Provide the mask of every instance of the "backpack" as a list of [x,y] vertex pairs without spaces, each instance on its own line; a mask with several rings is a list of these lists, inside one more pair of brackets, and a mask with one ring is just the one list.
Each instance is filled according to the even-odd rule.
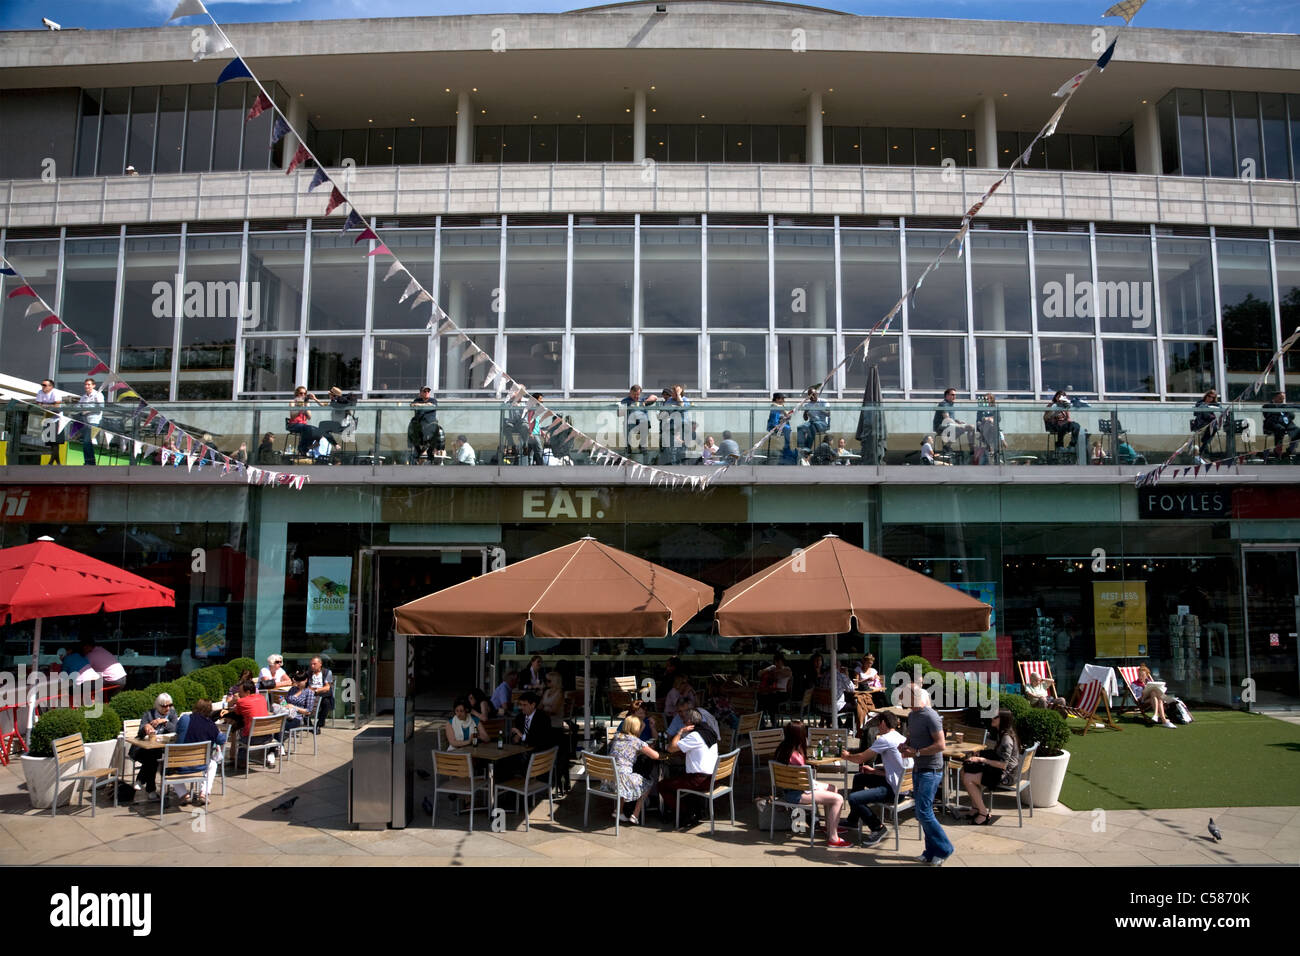
[[1193,722],[1193,718],[1189,710],[1185,704],[1181,699],[1174,697],[1167,697],[1165,701],[1165,707],[1167,715],[1172,722],[1179,724],[1189,724]]

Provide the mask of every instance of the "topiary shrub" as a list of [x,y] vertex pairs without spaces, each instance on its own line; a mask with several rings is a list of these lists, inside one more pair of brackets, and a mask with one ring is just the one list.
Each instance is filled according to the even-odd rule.
[[250,670],[255,679],[259,672],[260,666],[254,659],[247,657],[241,657],[230,660],[229,665],[236,671],[231,681],[232,683],[237,680],[240,673],[245,669]]
[[217,669],[222,679],[224,685],[223,691],[229,688],[235,684],[239,677],[240,673],[238,669],[227,663],[228,664],[217,665]]
[[1001,709],[1009,710],[1016,719],[1018,724],[1021,717],[1033,709],[1029,701],[1021,695],[1003,692],[999,696],[999,705]]
[[931,672],[943,673],[939,668],[932,666],[930,662],[920,655],[909,655],[900,659],[895,666],[894,671],[906,673],[910,678],[915,674],[917,665],[919,666],[922,677]]
[[141,690],[127,690],[118,693],[111,698],[110,705],[122,720],[140,719],[153,705],[154,697]]
[[83,710],[61,708],[46,712],[38,719],[28,738],[29,755],[35,757],[53,757],[53,740],[79,733],[86,739],[88,732],[87,722]]
[[1030,708],[1027,712],[1017,718],[1017,734],[1024,745],[1028,746],[1035,742],[1040,742],[1037,756],[1060,756],[1069,740],[1070,731],[1064,717],[1058,711],[1042,708]]
[[230,684],[226,682],[220,668],[212,666],[202,668],[191,673],[188,678],[201,684],[204,689],[204,695],[210,700],[215,701],[223,697]]
[[186,696],[187,702],[186,710],[192,710],[195,703],[201,698],[211,699],[204,684],[187,675],[172,683],[181,687]]
[[98,717],[89,716],[90,707],[82,710],[86,715],[87,731],[85,737],[86,742],[101,742],[115,740],[122,731],[123,727],[123,721],[111,704],[102,704],[102,714]]
[[178,682],[162,682],[151,684],[144,689],[144,693],[149,696],[149,707],[154,706],[154,701],[159,694],[165,693],[171,696],[174,708],[177,713],[190,709],[188,697],[183,686]]

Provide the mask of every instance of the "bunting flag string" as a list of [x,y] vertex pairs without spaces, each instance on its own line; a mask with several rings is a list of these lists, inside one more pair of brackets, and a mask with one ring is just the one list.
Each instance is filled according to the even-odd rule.
[[[943,259],[956,245],[958,259],[963,254],[971,223],[999,187],[1019,168],[1028,163],[1038,142],[1053,135],[1073,96],[1094,71],[1101,73],[1111,61],[1119,38],[1115,39],[1094,63],[1070,78],[1053,95],[1064,100],[1021,155],[1016,156],[1002,175],[967,212],[951,238],[886,314],[873,325],[864,339],[827,373],[815,391],[819,396],[840,371],[860,355],[864,362],[869,356],[872,337],[887,330],[905,304],[915,304],[915,297],[929,273],[940,267]],[[366,224],[356,205],[341,188],[323,173],[323,165],[258,79],[201,0],[180,0],[170,19],[192,15],[207,15],[220,37],[236,55],[223,70],[217,84],[241,77],[251,79],[276,115],[277,128],[282,120],[289,132],[294,132],[300,143],[285,172],[291,173],[310,158],[317,167],[308,191],[328,181],[333,185],[326,215],[345,202],[351,208],[342,231]],[[494,381],[497,398],[516,406],[529,391],[502,370],[437,303],[431,293],[395,258],[384,279],[404,271],[410,279],[398,302],[414,297],[413,309],[425,302],[433,302],[433,314],[427,327],[431,335],[456,333],[452,341],[472,352],[472,368],[485,362],[490,365],[484,388]],[[593,460],[633,466],[630,475],[638,475],[648,467],[630,461],[574,427],[572,431],[595,449]],[[1102,17],[1119,16],[1129,25],[1145,0],[1123,0],[1109,8]],[[725,462],[706,477],[692,476],[691,487],[702,491],[728,470]],[[354,243],[366,238],[378,246],[367,254],[393,254],[376,231],[368,227]],[[781,428],[788,417],[764,435],[741,459],[752,461],[759,448]],[[534,399],[530,405],[537,408],[542,418],[560,419],[556,413]],[[651,481],[669,473],[650,468]],[[806,398],[789,415],[806,408],[813,399]]]

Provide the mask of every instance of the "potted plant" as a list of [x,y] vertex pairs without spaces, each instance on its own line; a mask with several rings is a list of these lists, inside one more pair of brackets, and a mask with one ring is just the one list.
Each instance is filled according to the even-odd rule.
[[[28,740],[29,751],[21,760],[31,805],[34,809],[45,809],[51,806],[55,797],[55,762],[53,756],[53,740],[81,732],[84,740],[88,730],[87,722],[83,712],[78,709],[55,709],[42,714],[33,728]],[[76,786],[76,782],[68,782],[61,786],[58,796],[60,806],[68,803]]]
[[1017,733],[1026,747],[1037,741],[1040,747],[1035,754],[1029,770],[1033,806],[1037,808],[1053,806],[1057,804],[1071,753],[1063,748],[1069,739],[1070,732],[1065,720],[1058,711],[1032,708],[1017,718]]
[[100,715],[96,717],[91,716],[92,708],[85,708],[87,730],[84,736],[87,755],[83,769],[98,769],[112,767],[118,755],[119,739],[123,729],[123,722],[121,718],[110,704],[103,704]]

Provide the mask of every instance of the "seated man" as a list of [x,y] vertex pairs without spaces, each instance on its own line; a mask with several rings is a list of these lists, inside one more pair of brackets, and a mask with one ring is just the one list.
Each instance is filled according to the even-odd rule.
[[[704,722],[698,710],[691,708],[685,714],[686,723],[672,739],[669,745],[669,752],[681,752],[685,754],[685,774],[660,781],[659,791],[670,817],[675,815],[679,789],[707,790],[718,759],[718,737],[709,725]],[[683,814],[682,823],[684,829],[700,822],[697,810]]]
[[709,726],[716,736],[720,736],[718,721],[711,713],[702,707],[693,707],[687,699],[679,699],[676,706],[676,714],[667,727],[667,734],[676,735],[688,721],[686,716],[694,709],[701,719],[697,723],[701,721]]
[[455,447],[455,460],[457,464],[473,466],[477,463],[475,451],[469,443],[466,435],[462,434],[457,436]]
[[806,407],[803,413],[805,424],[799,426],[797,432],[798,445],[801,450],[812,452],[814,437],[829,432],[830,418],[829,408],[825,402],[820,399],[816,387],[810,387],[806,394]]
[[1073,405],[1064,390],[1058,390],[1049,403],[1043,417],[1045,430],[1056,437],[1055,448],[1063,448],[1067,434],[1071,437],[1071,447],[1077,447],[1080,440],[1081,425],[1071,421],[1069,409]]
[[[260,693],[252,680],[246,680],[240,685],[237,698],[234,703],[233,710],[238,717],[240,726],[245,737],[249,736],[255,718],[271,716],[265,697]],[[273,768],[276,764],[276,757],[274,751],[266,751],[265,765]],[[249,743],[256,745],[265,742],[265,738],[261,737],[254,739],[250,739]],[[277,734],[276,739],[281,739]]]
[[723,432],[723,440],[718,447],[716,458],[724,464],[737,464],[740,459],[740,448],[728,429]]
[[950,388],[944,391],[943,399],[936,407],[932,423],[932,431],[946,444],[959,444],[960,437],[965,436],[972,451],[977,430],[975,426],[956,419],[953,415],[956,393],[955,389]]
[[1281,447],[1284,442],[1289,442],[1285,454],[1295,456],[1300,445],[1300,425],[1296,425],[1295,406],[1286,404],[1286,393],[1278,390],[1272,396],[1271,401],[1262,405],[1264,429],[1272,438],[1275,453],[1279,456],[1283,454]]
[[836,451],[830,444],[828,435],[823,434],[819,443],[813,451],[810,460],[812,465],[827,465],[834,464],[838,457]]
[[513,692],[519,681],[519,671],[510,668],[505,674],[503,679],[494,690],[490,699],[495,712],[499,714],[508,714],[511,709]]
[[1064,698],[1057,696],[1054,681],[1045,677],[1041,674],[1033,674],[1030,679],[1030,683],[1024,687],[1024,696],[1030,701],[1031,706],[1056,710],[1064,714],[1067,702]]
[[546,750],[559,743],[549,715],[540,709],[540,696],[530,690],[519,696],[519,712],[515,717],[511,733],[512,742],[525,745],[536,751]]
[[871,722],[880,731],[870,746],[855,755],[843,750],[840,757],[863,765],[874,762],[878,756],[884,769],[865,769],[854,777],[851,793],[848,798],[849,812],[845,822],[850,827],[863,820],[871,831],[863,838],[863,846],[874,846],[886,836],[887,829],[871,808],[871,804],[891,804],[899,790],[904,772],[912,767],[913,760],[902,756],[898,749],[907,740],[898,730],[901,721],[894,713],[880,712]]
[[332,715],[334,711],[334,699],[333,688],[334,678],[330,669],[325,668],[321,657],[317,656],[310,661],[308,677],[308,685],[316,697],[320,698],[320,704],[315,732],[319,735],[328,716]]

